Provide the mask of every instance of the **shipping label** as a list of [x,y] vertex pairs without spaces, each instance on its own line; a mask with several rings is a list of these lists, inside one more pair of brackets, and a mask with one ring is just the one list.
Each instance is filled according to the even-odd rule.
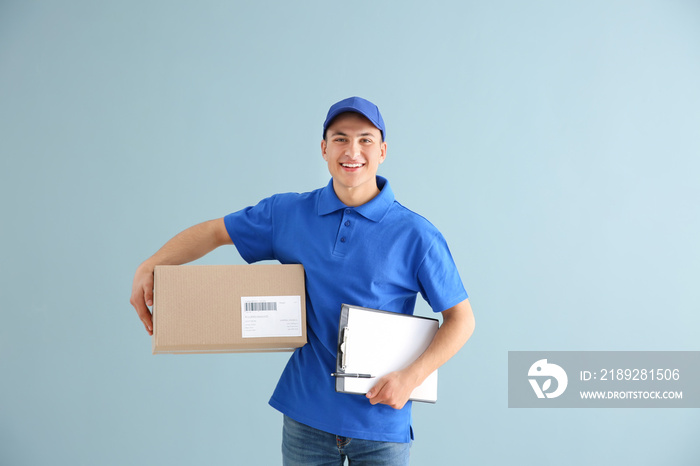
[[301,296],[256,296],[254,297],[241,297],[242,338],[283,337],[297,337],[302,335]]

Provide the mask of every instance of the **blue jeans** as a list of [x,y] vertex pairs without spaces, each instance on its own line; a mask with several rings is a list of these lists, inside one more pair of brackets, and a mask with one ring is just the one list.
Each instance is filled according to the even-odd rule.
[[283,434],[282,449],[284,466],[336,466],[343,465],[346,457],[350,465],[371,465],[404,466],[409,465],[410,443],[397,443],[348,438],[324,432],[305,425],[290,418],[285,415],[283,423]]

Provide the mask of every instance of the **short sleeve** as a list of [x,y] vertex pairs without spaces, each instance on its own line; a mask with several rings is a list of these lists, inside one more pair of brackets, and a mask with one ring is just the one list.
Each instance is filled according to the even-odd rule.
[[242,258],[249,263],[265,260],[275,259],[273,244],[273,212],[275,200],[275,196],[261,200],[257,205],[245,208],[224,217],[225,225],[228,233]]
[[468,298],[468,295],[463,285],[458,271],[447,244],[442,235],[438,235],[427,252],[418,270],[418,278],[421,294],[435,312],[441,312],[452,307]]

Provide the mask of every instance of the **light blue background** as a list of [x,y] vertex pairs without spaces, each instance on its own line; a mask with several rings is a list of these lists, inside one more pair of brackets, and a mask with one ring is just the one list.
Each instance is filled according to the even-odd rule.
[[[330,103],[359,94],[378,103],[388,124],[388,159],[379,172],[389,178],[400,202],[429,218],[447,237],[474,306],[478,329],[463,350],[441,370],[439,403],[416,406],[413,464],[583,464],[694,465],[700,460],[700,412],[691,409],[521,410],[507,408],[507,351],[512,350],[699,350],[700,208],[700,3],[687,1],[223,2],[52,2],[3,0],[0,5],[0,463],[4,465],[72,464],[99,465],[279,464],[282,417],[266,404],[288,354],[151,356],[151,342],[128,302],[134,269],[170,237],[194,223],[228,214],[276,192],[312,190],[330,179],[320,155],[321,124]],[[221,248],[200,263],[242,263],[234,248]]]

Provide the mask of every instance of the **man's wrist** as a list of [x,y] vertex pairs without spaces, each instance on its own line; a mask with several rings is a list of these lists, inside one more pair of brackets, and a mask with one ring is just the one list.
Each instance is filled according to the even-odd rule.
[[404,373],[406,378],[406,382],[415,388],[422,384],[429,374],[423,374],[424,371],[418,366],[414,364],[404,369]]
[[145,261],[139,265],[138,269],[139,273],[144,273],[149,274],[147,273],[153,274],[156,263],[150,258]]

